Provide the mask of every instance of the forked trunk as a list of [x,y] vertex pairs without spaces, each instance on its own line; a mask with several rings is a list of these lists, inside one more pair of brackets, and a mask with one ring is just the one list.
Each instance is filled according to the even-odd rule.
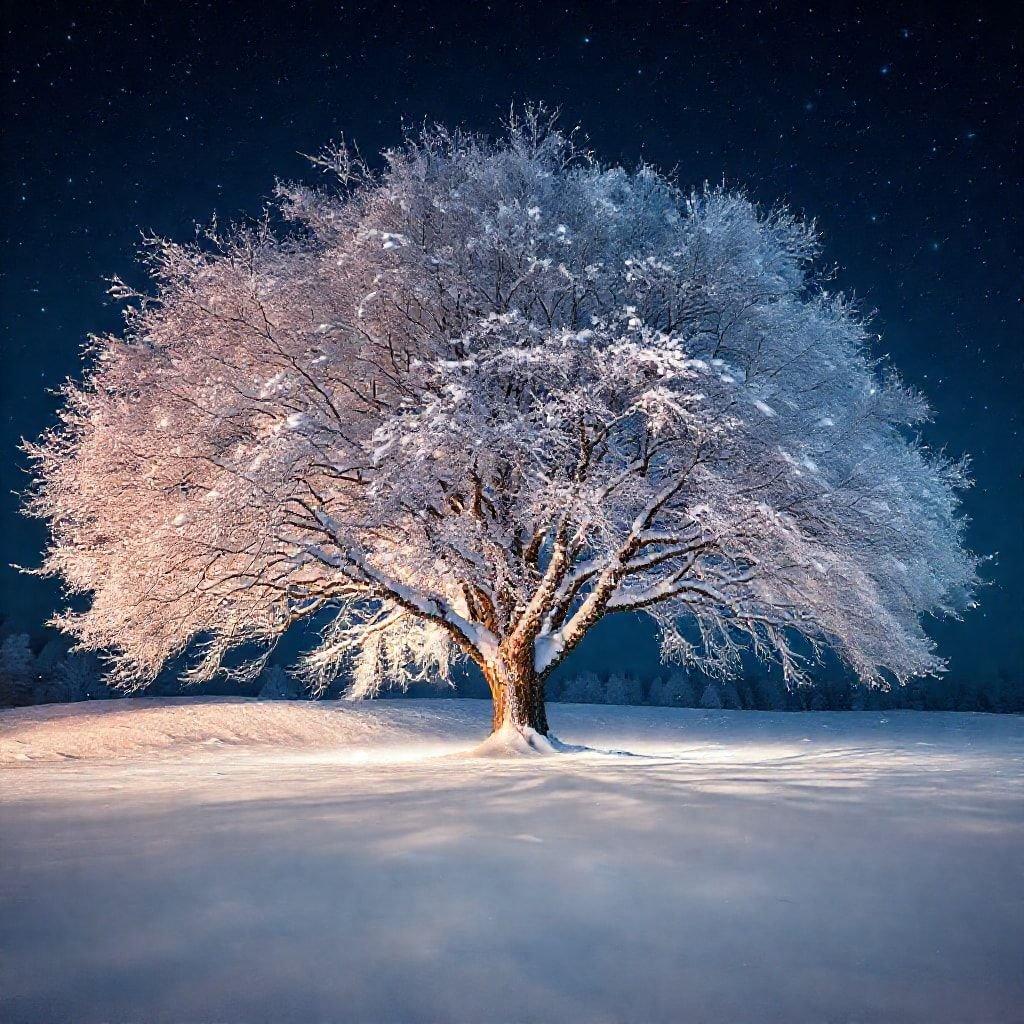
[[532,648],[525,646],[519,650],[501,651],[496,659],[485,668],[484,674],[490,688],[493,702],[492,729],[497,732],[506,723],[521,729],[529,727],[546,736],[548,729],[544,697],[544,684],[534,668]]

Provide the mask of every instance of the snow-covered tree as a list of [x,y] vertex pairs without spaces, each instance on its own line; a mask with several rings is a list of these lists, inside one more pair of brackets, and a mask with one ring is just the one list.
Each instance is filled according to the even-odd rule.
[[622,705],[630,705],[642,703],[642,686],[639,680],[630,674],[616,673],[610,676],[605,691],[605,700],[607,704]]
[[565,702],[574,703],[604,703],[605,684],[596,673],[589,671],[584,671],[566,681],[563,691],[562,698]]
[[742,702],[735,681],[731,678],[723,679],[719,688],[723,707],[731,709],[738,709],[742,707]]
[[67,647],[66,641],[61,638],[53,637],[44,644],[36,658],[36,669],[45,677],[51,676],[58,671],[66,653]]
[[675,671],[663,680],[655,680],[660,684],[656,687],[652,685],[650,703],[664,706],[691,707],[696,703],[693,688],[684,672]]
[[271,665],[266,668],[261,677],[262,685],[258,695],[260,699],[269,700],[294,700],[300,697],[299,688],[294,678],[289,675],[280,665]]
[[648,681],[646,688],[646,703],[655,706],[660,706],[665,704],[664,695],[665,680],[660,676],[656,676]]
[[72,651],[65,658],[58,674],[61,695],[56,699],[63,701],[72,701],[104,699],[115,695],[104,682],[102,669],[98,657],[91,652],[79,651]]
[[754,692],[757,706],[765,710],[785,710],[787,706],[787,693],[784,686],[772,673],[758,673],[756,677],[749,681]]
[[816,689],[811,692],[808,703],[808,709],[814,711],[821,711],[828,710],[828,701],[826,695],[820,689]]
[[547,679],[545,683],[545,696],[548,701],[556,701],[565,698],[562,696],[564,680],[555,675]]
[[0,646],[0,704],[19,706],[33,703],[33,692],[38,675],[36,660],[31,649],[29,636],[24,633],[14,633],[4,638]]
[[67,385],[60,426],[29,448],[38,478],[28,509],[51,524],[52,541],[42,570],[92,598],[88,608],[57,619],[87,649],[111,649],[121,685],[139,685],[186,648],[198,651],[189,678],[210,679],[231,650],[264,652],[229,671],[251,680],[291,624],[317,614],[326,618],[321,644],[298,665],[315,689],[352,662],[354,695],[372,695],[387,678],[446,677],[454,658],[468,658],[481,668],[494,698],[494,722],[547,732],[543,681],[603,616],[642,611],[658,623],[664,657],[723,677],[737,671],[746,645],[798,682],[827,646],[866,680],[934,673],[943,667],[920,623],[924,613],[954,614],[969,602],[976,562],[962,547],[957,495],[964,469],[925,449],[910,431],[927,416],[927,405],[869,352],[869,334],[853,306],[816,275],[814,226],[718,187],[686,193],[652,168],[605,167],[557,131],[540,111],[526,111],[497,142],[437,127],[407,140],[375,175],[341,146],[317,161],[333,182],[321,188],[280,186],[275,219],[204,236],[192,245],[153,239],[146,255],[155,288],[142,294],[118,282],[112,292],[129,303],[122,335],[94,339],[85,379]]
[[700,706],[706,709],[713,709],[718,710],[722,709],[723,705],[719,689],[714,681],[710,680],[706,685],[700,702]]

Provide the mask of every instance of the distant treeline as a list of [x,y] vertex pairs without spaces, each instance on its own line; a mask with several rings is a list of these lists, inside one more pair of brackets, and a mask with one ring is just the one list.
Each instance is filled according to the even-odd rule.
[[627,704],[725,709],[794,711],[813,710],[867,710],[884,709],[951,710],[1016,713],[1024,712],[1024,690],[1007,678],[968,683],[945,677],[914,681],[905,686],[895,685],[888,689],[863,686],[851,681],[823,681],[807,686],[789,688],[775,676],[721,681],[679,672],[647,679],[616,673],[603,677],[591,672],[584,672],[559,683],[548,683],[548,700],[584,703]]
[[[810,686],[788,689],[776,674],[720,682],[682,670],[644,679],[627,673],[597,674],[586,670],[573,676],[554,677],[547,682],[547,699],[558,702],[764,710],[838,710],[909,709],[1024,713],[1024,685],[1007,674],[970,681],[951,677],[920,680],[886,689],[864,687],[851,680],[825,680]],[[6,633],[0,642],[0,706],[22,706],[120,697],[124,695],[104,682],[102,662],[95,655],[69,652],[63,639],[53,637],[39,644],[24,633]],[[270,665],[250,688],[231,692],[268,699],[301,699],[305,696],[298,681],[279,665]],[[143,695],[162,696],[219,692],[206,686],[201,690],[183,687],[169,673]],[[415,687],[416,696],[452,696],[452,690]],[[482,685],[459,688],[462,695],[483,696]],[[341,682],[327,694],[336,698],[344,687]]]

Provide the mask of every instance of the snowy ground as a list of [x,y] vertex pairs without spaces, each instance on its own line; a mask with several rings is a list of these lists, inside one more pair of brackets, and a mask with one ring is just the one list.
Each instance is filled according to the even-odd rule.
[[355,706],[218,700],[109,702],[0,712],[0,1019],[6,1022],[553,1022],[1007,1022],[1024,1019],[1024,798],[1024,720],[1008,717],[915,713],[779,714],[554,705],[553,726],[565,741],[633,752],[492,760],[464,755],[487,732],[488,707],[475,701],[387,701]]

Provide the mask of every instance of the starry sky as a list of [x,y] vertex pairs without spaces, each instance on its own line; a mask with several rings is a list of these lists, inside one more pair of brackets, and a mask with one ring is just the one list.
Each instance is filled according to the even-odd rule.
[[[21,518],[13,492],[26,484],[17,443],[53,423],[54,387],[77,370],[85,334],[117,327],[119,312],[104,295],[106,276],[143,282],[133,257],[142,231],[188,238],[196,221],[258,213],[276,178],[313,178],[304,154],[344,135],[369,156],[398,140],[403,126],[433,119],[491,131],[513,101],[540,100],[560,107],[566,127],[582,126],[591,146],[606,160],[654,162],[688,184],[726,180],[768,205],[780,200],[818,221],[840,285],[877,312],[878,349],[931,398],[937,417],[924,437],[953,454],[971,453],[976,484],[966,498],[972,548],[991,555],[980,607],[963,622],[937,623],[932,631],[957,675],[1003,673],[1024,680],[1024,564],[1021,449],[1024,318],[1020,289],[1022,226],[1020,134],[1021,5],[1006,3],[629,2],[577,5],[546,3],[192,3],[79,4],[5,0],[0,307],[0,614],[18,628],[36,632],[59,598],[55,584],[17,574],[8,563],[35,564],[44,538],[41,525]],[[619,624],[607,649],[654,661],[654,648],[627,624]]]

